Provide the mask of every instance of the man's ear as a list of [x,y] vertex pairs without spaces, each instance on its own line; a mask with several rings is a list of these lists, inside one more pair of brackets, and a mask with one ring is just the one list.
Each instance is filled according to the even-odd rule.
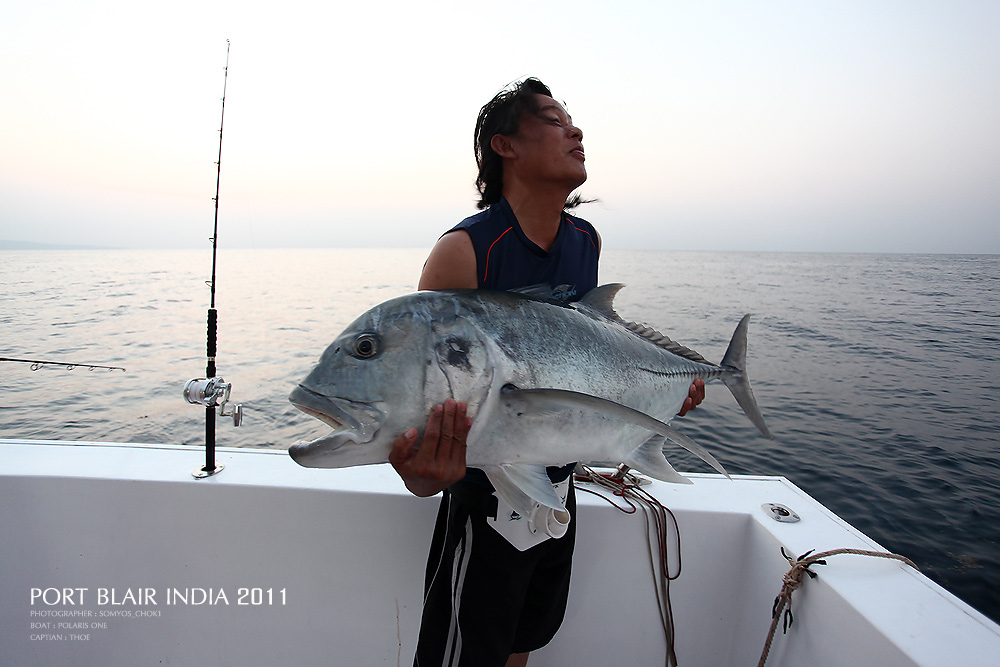
[[505,135],[497,134],[491,138],[490,145],[493,150],[502,158],[511,158],[516,156],[512,143]]

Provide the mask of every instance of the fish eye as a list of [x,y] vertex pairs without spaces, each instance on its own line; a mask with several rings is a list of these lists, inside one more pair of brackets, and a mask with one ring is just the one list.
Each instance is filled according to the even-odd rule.
[[378,351],[378,341],[377,337],[371,334],[362,334],[355,339],[353,348],[354,356],[365,359],[370,358],[376,355]]

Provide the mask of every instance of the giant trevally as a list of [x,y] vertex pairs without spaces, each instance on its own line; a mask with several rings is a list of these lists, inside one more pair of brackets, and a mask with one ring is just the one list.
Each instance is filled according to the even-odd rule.
[[721,379],[730,389],[745,413],[765,437],[771,437],[753,395],[745,370],[747,315],[739,323],[722,362],[717,365],[649,328],[621,319],[612,306],[621,284],[599,286],[574,303],[564,303],[520,293],[477,290],[424,291],[386,301],[363,314],[331,343],[314,369],[288,398],[296,407],[334,427],[334,432],[313,441],[295,443],[288,452],[302,466],[335,468],[387,462],[395,438],[409,428],[423,425],[433,405],[451,398],[466,402],[473,423],[467,439],[467,466],[483,469],[502,498],[517,511],[526,512],[537,502],[557,510],[563,507],[546,475],[544,467],[579,462],[623,463],[652,477],[668,482],[691,483],[670,465],[664,455],[664,438],[692,452],[726,475],[725,470],[709,452],[668,425],[682,405],[694,378]]

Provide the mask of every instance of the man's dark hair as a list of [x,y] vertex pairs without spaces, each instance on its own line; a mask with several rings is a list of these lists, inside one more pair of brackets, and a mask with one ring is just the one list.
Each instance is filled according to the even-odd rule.
[[474,138],[474,148],[478,170],[476,186],[480,194],[478,208],[483,209],[500,200],[502,193],[503,185],[502,158],[490,147],[493,135],[513,135],[517,133],[522,115],[526,112],[535,112],[539,109],[534,94],[540,94],[551,97],[551,90],[537,78],[527,78],[509,86],[495,95],[481,110],[477,119]]

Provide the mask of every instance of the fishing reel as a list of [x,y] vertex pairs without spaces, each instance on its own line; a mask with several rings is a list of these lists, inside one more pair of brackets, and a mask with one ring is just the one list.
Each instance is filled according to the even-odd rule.
[[198,378],[187,381],[182,394],[188,403],[210,408],[219,407],[219,416],[232,417],[234,426],[239,427],[242,422],[242,404],[234,404],[231,412],[226,413],[226,405],[230,399],[231,383],[226,383],[222,377],[215,377],[211,378]]

